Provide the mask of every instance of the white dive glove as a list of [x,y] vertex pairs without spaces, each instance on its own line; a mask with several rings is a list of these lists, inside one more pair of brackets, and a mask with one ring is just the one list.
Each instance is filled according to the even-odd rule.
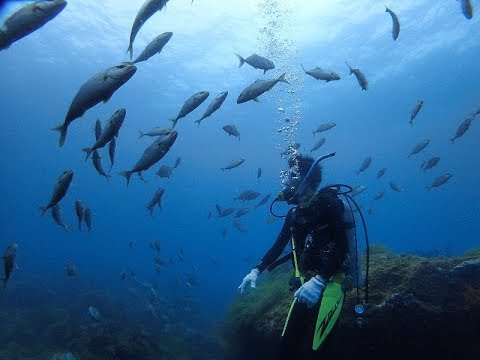
[[296,298],[299,303],[303,303],[309,308],[311,308],[317,304],[321,298],[322,295],[325,288],[325,280],[321,276],[317,275],[306,282],[294,293],[294,297]]
[[256,286],[256,282],[260,273],[260,272],[257,268],[253,268],[249,274],[245,276],[241,284],[238,288],[239,289],[241,294],[243,294],[245,290],[249,283],[251,288],[255,288]]

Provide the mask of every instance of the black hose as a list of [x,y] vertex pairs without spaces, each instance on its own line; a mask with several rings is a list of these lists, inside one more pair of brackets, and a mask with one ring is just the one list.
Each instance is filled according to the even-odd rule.
[[278,200],[279,202],[279,197],[277,196],[272,202],[270,205],[269,209],[272,216],[276,217],[277,218],[285,218],[288,216],[286,215],[278,215],[273,212],[273,208],[274,202],[275,204]]

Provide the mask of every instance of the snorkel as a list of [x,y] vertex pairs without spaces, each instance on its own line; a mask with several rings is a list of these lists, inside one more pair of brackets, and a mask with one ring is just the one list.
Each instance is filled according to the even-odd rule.
[[273,212],[273,206],[276,202],[281,201],[286,201],[288,205],[297,204],[303,201],[305,196],[308,192],[307,191],[311,186],[313,178],[315,175],[315,171],[320,162],[328,158],[333,157],[336,153],[334,152],[320,157],[313,162],[303,180],[300,184],[296,189],[287,187],[279,193],[279,194],[272,202],[270,206],[270,212],[274,217],[281,218],[285,218],[287,215],[278,215]]

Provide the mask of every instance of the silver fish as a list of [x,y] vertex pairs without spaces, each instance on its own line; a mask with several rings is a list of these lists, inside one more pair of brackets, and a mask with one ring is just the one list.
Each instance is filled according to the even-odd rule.
[[413,126],[413,121],[416,117],[421,109],[423,105],[423,100],[419,100],[416,104],[414,108],[412,110],[409,123]]
[[98,322],[99,322],[103,319],[102,318],[99,311],[93,306],[89,306],[88,311],[89,316],[94,320]]
[[239,222],[241,221],[235,220],[234,219],[234,223],[233,221],[234,226],[238,231],[242,233],[246,233],[247,231],[247,230],[244,226],[244,225]]
[[53,0],[48,1],[38,1],[24,6],[15,12],[6,19],[0,27],[0,50],[6,49],[15,42],[37,30],[54,18],[66,7],[67,3],[65,0]]
[[62,211],[60,206],[57,202],[57,204],[51,208],[52,219],[53,218],[55,222],[55,223],[61,227],[67,232],[69,232],[69,227],[63,222],[62,217]]
[[81,230],[81,225],[84,215],[85,207],[82,202],[81,200],[76,200],[75,203],[75,209],[76,215],[78,219],[78,226],[80,232]]
[[100,119],[97,119],[95,125],[95,130],[94,128],[95,136],[95,140],[97,141],[100,137],[102,133],[102,127]]
[[238,57],[239,61],[239,67],[243,67],[242,66],[245,62],[254,68],[264,70],[264,74],[269,70],[274,69],[275,67],[274,63],[270,60],[264,57],[260,56],[256,54],[253,54],[246,58],[244,58],[238,54],[234,54]]
[[245,159],[243,158],[239,158],[241,159],[233,160],[228,164],[224,167],[220,169],[222,170],[229,170],[237,167],[244,163]]
[[258,102],[258,97],[270,89],[279,82],[283,82],[289,84],[285,77],[285,72],[279,78],[271,80],[257,80],[242,91],[237,100],[237,104],[244,103],[251,100]]
[[156,12],[161,10],[166,4],[169,0],[146,0],[140,9],[135,18],[131,31],[129,43],[129,46],[127,50],[130,54],[130,60],[133,56],[133,44],[134,40],[140,29],[150,17],[156,13]]
[[244,201],[253,200],[259,197],[260,195],[261,194],[252,190],[247,190],[240,193],[236,198],[235,196],[234,200],[239,200]]
[[314,135],[317,133],[326,131],[331,129],[335,127],[336,125],[336,123],[330,122],[328,123],[323,123],[318,126],[317,129],[316,129],[312,131]]
[[319,139],[315,145],[314,145],[310,151],[311,152],[318,150],[325,142],[325,138],[320,138],[322,139]]
[[16,265],[16,259],[18,246],[16,243],[12,243],[14,244],[9,245],[5,251],[5,252],[2,258],[3,258],[4,271],[5,276],[2,280],[3,284],[3,288],[5,289],[10,278],[12,272]]
[[311,76],[317,80],[323,80],[327,82],[329,82],[335,80],[340,80],[340,76],[337,73],[325,70],[319,67],[315,67],[314,69],[308,71],[304,68],[302,64],[301,65],[301,66],[303,70],[306,74]]
[[181,157],[177,157],[173,167],[174,170],[176,168],[180,165],[181,161]]
[[372,161],[372,159],[369,155],[363,162],[360,168],[355,172],[358,174],[359,174],[367,169],[370,165]]
[[374,201],[381,199],[385,194],[383,191],[381,191],[377,193],[373,198]]
[[455,140],[463,136],[466,132],[470,128],[472,120],[475,118],[473,116],[464,120],[458,127],[454,136],[448,140],[452,143],[454,143]]
[[236,125],[226,125],[222,127],[223,130],[231,136],[237,137],[239,140],[240,142],[240,134],[235,126]]
[[428,170],[436,166],[440,160],[440,157],[434,157],[423,163],[421,168],[426,172],[426,170]]
[[170,119],[172,122],[172,129],[175,127],[178,120],[184,117],[194,110],[199,106],[207,99],[209,95],[209,91],[201,91],[194,94],[188,99],[185,102],[176,118],[172,119]]
[[377,179],[379,179],[384,176],[387,170],[386,168],[383,168],[379,170],[377,174]]
[[161,178],[169,178],[171,175],[173,171],[173,168],[167,165],[162,165],[156,173],[156,175],[160,177]]
[[146,206],[147,209],[150,213],[150,215],[153,215],[153,210],[156,204],[159,208],[162,209],[161,200],[163,195],[165,191],[163,188],[159,188],[154,194],[152,198]]
[[363,90],[367,90],[368,88],[368,82],[366,78],[362,72],[358,69],[355,69],[351,68],[349,64],[345,61],[350,70],[350,75],[353,73],[357,79],[358,82],[362,89]]
[[397,16],[393,11],[386,7],[386,8],[385,12],[389,13],[391,15],[392,21],[392,34],[393,40],[396,40],[398,38],[400,30],[400,24]]
[[408,156],[409,157],[413,155],[418,153],[427,147],[430,141],[429,139],[426,139],[417,144],[412,150]]
[[226,208],[228,209],[223,209],[219,216],[220,217],[225,217],[230,215],[234,213],[235,211],[235,209],[233,208]]
[[156,127],[147,132],[143,132],[140,130],[138,130],[139,134],[139,137],[137,138],[141,138],[145,136],[155,137],[156,136],[163,136],[169,134],[172,130],[169,128],[164,128]]
[[84,219],[85,223],[87,226],[88,231],[91,231],[91,224],[92,216],[90,208],[85,208],[84,215]]
[[173,34],[172,32],[166,32],[158,36],[147,45],[143,51],[132,63],[134,64],[145,61],[156,54],[159,54],[171,38]]
[[126,109],[122,108],[115,111],[115,112],[108,121],[105,127],[102,131],[100,136],[93,145],[89,148],[84,148],[82,149],[86,154],[85,162],[89,158],[90,154],[96,150],[102,148],[114,138],[118,136],[119,131],[124,121],[126,114]]
[[104,176],[108,181],[111,177],[111,176],[105,173],[101,160],[102,159],[97,149],[93,151],[92,161],[95,168],[99,175]]
[[115,159],[116,143],[116,139],[115,137],[110,141],[109,146],[109,156],[111,164],[109,171],[109,173],[112,169],[114,164]]
[[257,182],[259,182],[262,175],[262,169],[259,167],[257,171]]
[[406,191],[406,188],[402,187],[395,183],[396,182],[391,181],[389,184],[391,189],[397,192],[402,192]]
[[242,208],[240,209],[235,213],[234,218],[238,218],[244,216],[250,212],[250,208]]
[[96,74],[84,83],[80,88],[72,101],[63,124],[51,129],[60,132],[60,146],[63,146],[66,138],[69,124],[76,119],[82,117],[86,111],[101,102],[106,102],[112,97],[113,93],[129,80],[135,73],[137,69],[134,65],[124,63],[110,68],[102,72]]
[[358,195],[367,189],[367,186],[365,185],[359,185],[357,186],[356,186],[352,189],[351,196],[356,196]]
[[66,194],[73,178],[74,172],[71,170],[66,170],[61,174],[56,183],[53,192],[50,202],[45,206],[40,208],[42,215],[49,209],[56,205]]
[[200,119],[199,119],[194,122],[198,124],[199,127],[201,121],[210,116],[216,111],[220,108],[223,103],[228,95],[227,91],[224,92],[221,92],[218,96],[214,98],[207,108],[205,112]]
[[453,174],[448,173],[438,177],[433,181],[431,185],[426,187],[426,190],[429,191],[433,188],[438,187],[446,183],[453,175]]
[[125,177],[127,181],[127,187],[129,184],[130,178],[133,173],[138,173],[141,178],[141,172],[146,170],[163,158],[168,152],[174,143],[178,135],[177,131],[172,131],[168,134],[163,136],[158,137],[144,152],[141,157],[134,166],[132,170],[120,172],[120,175]]
[[269,194],[265,196],[254,206],[254,210],[255,209],[267,203],[271,196],[271,194]]
[[70,278],[76,278],[77,276],[77,270],[76,266],[72,263],[67,263],[64,269],[65,271],[66,276]]
[[473,8],[471,2],[471,0],[460,0],[460,4],[461,6],[462,12],[467,19],[472,19],[473,15]]

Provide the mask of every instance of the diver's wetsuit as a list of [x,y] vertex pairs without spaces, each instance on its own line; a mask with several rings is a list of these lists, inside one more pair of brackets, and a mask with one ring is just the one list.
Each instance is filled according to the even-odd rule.
[[[344,261],[348,251],[348,242],[344,217],[344,206],[342,200],[338,198],[336,189],[327,187],[317,192],[312,198],[310,204],[306,207],[297,206],[289,211],[277,239],[256,267],[262,272],[279,257],[293,236],[300,270],[306,281],[317,274],[327,281],[338,272]],[[311,351],[316,321],[320,303],[309,310],[304,304],[296,303],[292,311],[282,342],[281,359],[307,359],[313,357],[315,352]],[[294,288],[300,287],[299,280]]]

